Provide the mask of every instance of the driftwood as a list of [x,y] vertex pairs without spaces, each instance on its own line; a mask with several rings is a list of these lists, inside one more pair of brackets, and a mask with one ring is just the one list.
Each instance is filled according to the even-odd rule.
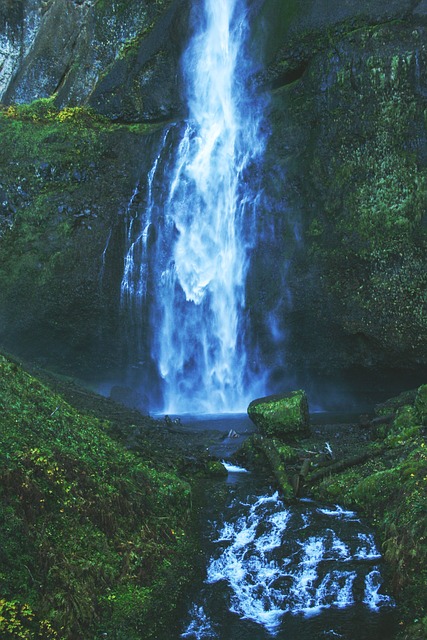
[[368,460],[381,455],[385,450],[385,446],[377,449],[372,449],[361,454],[350,457],[331,464],[307,476],[306,481],[311,484],[315,483],[332,474],[339,473],[352,467],[362,464]]
[[370,422],[370,426],[374,427],[377,426],[384,424],[388,424],[392,422],[395,418],[397,414],[391,413],[393,414],[388,414],[384,416],[380,416],[372,419]]
[[292,477],[292,484],[294,491],[295,497],[299,497],[300,492],[302,485],[306,478],[309,473],[311,466],[311,461],[309,458],[305,458],[302,463],[299,473],[295,473]]

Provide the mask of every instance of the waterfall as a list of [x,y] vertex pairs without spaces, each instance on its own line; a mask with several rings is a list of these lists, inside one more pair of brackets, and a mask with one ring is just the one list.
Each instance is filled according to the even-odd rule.
[[[127,247],[122,284],[122,303],[135,313],[144,313],[142,306],[149,307],[149,347],[151,358],[157,367],[162,386],[163,403],[162,410],[167,413],[204,413],[245,411],[248,402],[256,393],[247,354],[246,333],[248,314],[245,304],[246,276],[256,233],[255,226],[259,195],[256,191],[256,162],[263,150],[263,137],[260,132],[262,109],[249,92],[249,77],[253,70],[246,54],[248,30],[245,4],[240,0],[204,0],[193,11],[194,32],[183,57],[183,73],[187,90],[188,116],[174,145],[161,144],[166,156],[160,166],[158,156],[148,177],[146,210],[135,234],[135,219],[131,218],[127,230]],[[150,228],[155,228],[154,248],[147,250]]]

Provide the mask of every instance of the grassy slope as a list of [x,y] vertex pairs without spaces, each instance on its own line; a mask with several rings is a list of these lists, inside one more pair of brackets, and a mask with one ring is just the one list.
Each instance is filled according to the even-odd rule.
[[116,639],[163,637],[160,616],[166,623],[175,606],[178,594],[187,574],[191,547],[185,529],[189,522],[190,488],[173,470],[163,470],[149,461],[128,452],[109,436],[110,423],[80,413],[13,362],[0,356],[0,534],[0,637],[4,640],[11,638],[66,638],[90,640],[103,632]]

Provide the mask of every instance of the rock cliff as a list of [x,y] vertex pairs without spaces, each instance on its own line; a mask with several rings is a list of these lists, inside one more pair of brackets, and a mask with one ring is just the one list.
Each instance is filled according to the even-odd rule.
[[[251,51],[261,61],[253,84],[269,98],[265,121],[271,134],[262,170],[265,203],[248,281],[248,306],[260,356],[272,372],[272,391],[291,375],[304,382],[313,376],[342,376],[345,372],[389,370],[422,376],[427,360],[425,239],[427,176],[426,104],[427,90],[427,3],[411,0],[347,2],[256,0],[250,3]],[[0,278],[3,293],[0,308],[0,340],[11,349],[73,371],[120,368],[126,358],[118,297],[123,248],[122,218],[137,183],[147,174],[157,150],[163,121],[181,119],[186,111],[179,62],[191,29],[188,1],[180,0],[150,2],[46,0],[0,1],[0,89],[2,98],[0,188],[1,197]]]

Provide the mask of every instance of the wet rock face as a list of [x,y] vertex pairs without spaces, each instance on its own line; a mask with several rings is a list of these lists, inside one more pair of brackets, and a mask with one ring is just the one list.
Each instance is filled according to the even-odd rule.
[[261,431],[265,435],[278,438],[284,440],[294,436],[303,435],[307,436],[309,429],[309,418],[307,397],[304,391],[299,390],[286,394],[269,396],[252,401],[249,406],[247,411],[250,418]]
[[156,128],[115,127],[86,113],[66,111],[47,118],[33,107],[25,117],[0,116],[0,292],[0,342],[16,354],[37,360],[42,365],[86,376],[122,366],[124,352],[121,337],[126,330],[120,316],[120,285],[123,261],[123,219],[127,204],[140,178],[150,170],[152,155],[157,148],[161,131]]
[[87,0],[81,2],[66,0],[51,0],[41,5],[33,0],[22,1],[9,15],[9,8],[3,0],[3,37],[7,43],[4,67],[0,73],[0,85],[5,103],[26,102],[56,94],[57,106],[73,105],[89,103],[110,118],[126,121],[156,120],[176,114],[181,108],[180,86],[178,70],[179,59],[186,36],[188,11],[184,0],[165,0],[158,2],[114,2]]
[[318,14],[318,2],[302,16],[296,11],[288,27],[288,41],[278,39],[260,82],[273,88],[270,113],[272,131],[265,163],[266,193],[270,194],[269,208],[264,217],[266,226],[272,224],[283,239],[281,258],[283,267],[278,270],[279,256],[271,258],[271,281],[288,282],[288,297],[275,294],[269,303],[281,321],[281,338],[287,364],[294,372],[303,366],[312,371],[328,372],[355,367],[423,368],[427,362],[427,327],[423,301],[426,288],[426,264],[427,142],[424,116],[427,96],[427,58],[425,18],[421,18],[422,2],[412,14],[413,3],[373,3],[342,3],[341,9],[349,15],[336,14],[327,31],[321,24],[329,12]]
[[14,76],[19,70],[23,58],[30,50],[38,31],[41,18],[38,0],[1,0],[0,5],[0,100],[4,100],[4,96]]
[[187,3],[182,0],[174,0],[146,29],[144,33],[138,35],[126,45],[121,54],[97,84],[89,100],[89,104],[99,112],[112,119],[124,120],[128,122],[146,120],[154,121],[175,118],[184,111],[181,81],[180,60],[184,45],[188,37],[188,19],[189,13]]
[[[427,366],[427,315],[424,308],[426,285],[427,138],[425,120],[427,93],[427,8],[425,0],[342,0],[266,0],[249,2],[252,19],[252,52],[264,62],[255,82],[271,98],[265,118],[271,133],[263,166],[265,202],[248,280],[247,303],[253,337],[269,370],[331,374],[356,367],[419,368]],[[32,141],[27,122],[16,142],[4,125],[1,143],[0,246],[6,295],[0,310],[1,338],[22,344],[33,342],[35,320],[40,330],[39,351],[46,351],[53,330],[61,358],[83,360],[89,344],[93,360],[117,357],[117,328],[120,324],[117,289],[123,257],[121,219],[138,178],[149,171],[153,157],[152,138],[129,131],[109,131],[89,125],[73,137],[58,129]],[[134,1],[118,0],[0,0],[0,98],[7,106],[53,95],[57,107],[87,106],[115,121],[131,123],[180,118],[185,111],[178,61],[189,36],[189,0]],[[106,278],[112,285],[101,290],[96,282],[106,255]],[[113,309],[111,324],[98,328],[106,309]],[[107,348],[100,335],[111,337]]]

